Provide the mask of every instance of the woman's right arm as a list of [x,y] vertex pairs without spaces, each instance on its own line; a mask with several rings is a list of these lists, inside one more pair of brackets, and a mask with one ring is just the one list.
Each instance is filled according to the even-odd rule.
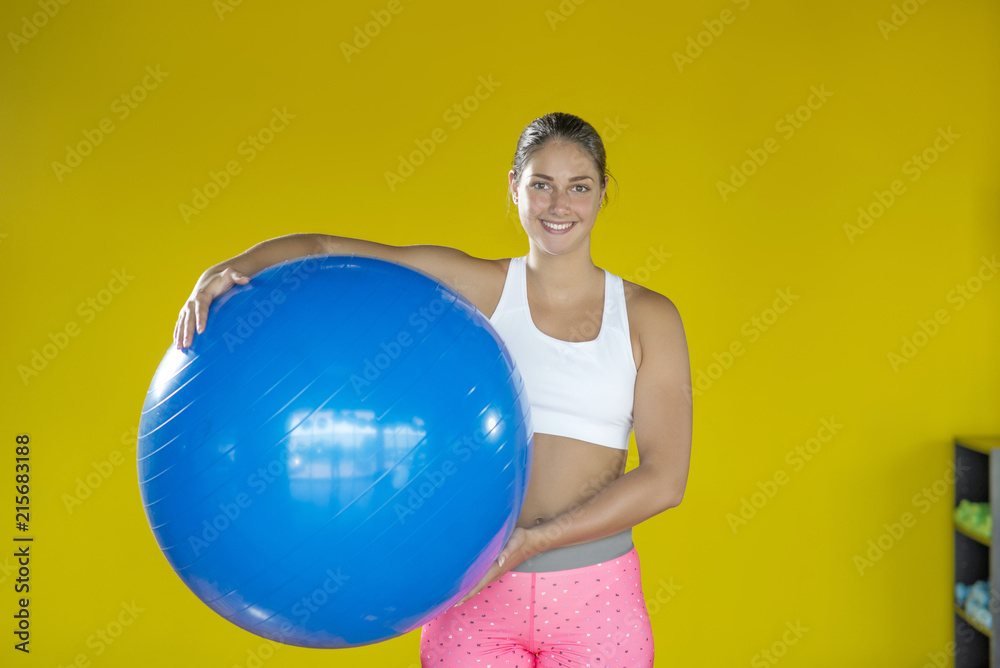
[[202,274],[180,312],[174,331],[174,343],[179,350],[191,345],[195,333],[204,333],[210,304],[235,285],[245,285],[251,276],[266,268],[292,259],[313,255],[356,255],[380,258],[418,269],[465,296],[478,306],[484,290],[489,290],[490,271],[497,272],[495,261],[472,257],[460,250],[445,246],[427,245],[396,246],[360,239],[322,234],[291,234],[262,242],[234,257],[212,266]]

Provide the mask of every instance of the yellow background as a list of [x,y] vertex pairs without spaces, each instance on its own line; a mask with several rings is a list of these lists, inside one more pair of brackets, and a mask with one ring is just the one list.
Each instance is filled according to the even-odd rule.
[[[695,378],[738,342],[744,350],[695,398],[694,454],[684,503],[634,529],[660,666],[770,665],[757,653],[779,643],[788,623],[808,629],[779,660],[780,666],[919,666],[946,649],[952,634],[952,491],[925,502],[917,496],[947,478],[955,434],[998,434],[1000,279],[992,275],[962,307],[948,295],[975,275],[998,250],[999,6],[990,1],[906,3],[881,2],[510,2],[506,3],[408,2],[349,62],[342,49],[387,1],[279,4],[245,1],[223,12],[211,2],[68,2],[33,33],[24,23],[43,10],[38,1],[8,0],[0,9],[0,279],[3,285],[1,470],[0,664],[69,666],[80,653],[95,666],[245,666],[264,641],[223,620],[196,599],[162,558],[140,508],[133,441],[144,393],[170,338],[177,312],[202,270],[265,239],[293,232],[323,232],[393,243],[447,244],[485,258],[522,255],[528,248],[518,220],[505,210],[506,173],[521,129],[551,110],[579,114],[605,136],[614,183],[592,237],[595,263],[671,297],[684,318]],[[32,653],[13,651],[13,443],[20,432],[32,442]],[[417,666],[418,631],[380,645],[333,651],[280,647],[265,666]],[[770,137],[779,148],[724,201],[717,184]],[[861,572],[854,560],[908,510],[918,519],[882,557]],[[384,176],[438,127],[446,137],[403,182],[390,189]],[[179,210],[232,159],[242,170],[189,222]],[[844,229],[898,178],[906,190],[852,243]],[[250,163],[238,147],[267,124],[276,106],[295,116]],[[38,374],[23,379],[18,369],[71,322],[80,329]],[[115,127],[69,174],[52,167],[106,118]],[[735,532],[727,518],[781,470],[788,480]],[[948,319],[906,363],[894,368],[889,359],[941,308]],[[903,169],[947,128],[959,136],[915,182]],[[125,459],[69,513],[64,500],[99,462]],[[785,456],[819,434],[824,418],[843,425],[798,471]],[[774,125],[809,101],[812,85],[831,94],[789,138]],[[101,646],[91,639],[132,602],[143,609],[113,644]],[[474,94],[482,76],[499,84],[457,127],[444,114]],[[142,84],[148,67],[167,73],[123,119],[117,100]],[[107,289],[116,269],[134,277],[98,314],[78,307]],[[755,338],[750,328],[785,288],[799,298]],[[702,52],[679,68],[676,59],[701,34]],[[653,248],[671,256],[653,272]]]

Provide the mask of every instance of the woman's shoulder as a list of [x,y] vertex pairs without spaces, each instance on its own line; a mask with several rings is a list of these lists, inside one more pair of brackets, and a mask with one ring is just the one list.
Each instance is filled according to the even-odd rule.
[[624,295],[630,315],[634,312],[638,317],[645,319],[653,318],[654,319],[674,316],[679,318],[679,313],[673,301],[665,295],[643,285],[622,278]]
[[667,296],[650,288],[622,278],[627,312],[630,329],[637,335],[641,350],[649,350],[653,347],[672,347],[673,342],[685,342],[684,328],[680,313],[674,302]]
[[451,285],[484,313],[492,313],[499,302],[506,280],[509,264],[512,258],[498,258],[494,259],[465,255],[459,263],[459,267],[453,272]]

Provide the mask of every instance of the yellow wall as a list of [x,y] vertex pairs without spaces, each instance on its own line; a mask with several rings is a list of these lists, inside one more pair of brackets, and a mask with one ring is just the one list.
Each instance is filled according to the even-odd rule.
[[[169,343],[176,313],[202,270],[262,240],[291,232],[325,232],[400,244],[436,242],[489,258],[524,254],[527,242],[513,213],[505,218],[506,173],[521,128],[550,110],[577,113],[604,134],[617,186],[593,233],[595,262],[671,297],[684,317],[695,378],[708,377],[696,399],[692,469],[684,503],[635,529],[660,666],[773,666],[759,653],[804,629],[778,662],[783,666],[919,666],[951,639],[951,487],[947,482],[953,435],[998,433],[1000,280],[995,276],[998,232],[998,6],[992,2],[635,2],[412,3],[404,0],[370,44],[347,57],[341,48],[387,1],[289,4],[230,1],[101,3],[11,0],[0,5],[0,226],[4,322],[0,352],[5,527],[0,548],[0,664],[70,666],[79,654],[96,666],[246,666],[263,641],[217,617],[187,590],[157,549],[140,506],[133,441],[145,390]],[[11,649],[14,438],[28,433],[32,446],[32,639],[30,660]],[[331,653],[282,646],[264,666],[416,666],[418,634],[379,645]],[[917,520],[879,560],[860,570],[854,559],[907,511]],[[384,175],[438,127],[444,139],[404,181],[390,188]],[[180,210],[231,160],[240,172],[195,216]],[[68,326],[76,331],[38,374],[22,379],[18,369]],[[254,157],[243,142],[268,124],[275,108],[295,116]],[[110,460],[111,474],[69,513],[65,500],[95,466]],[[745,524],[731,525],[743,501],[776,476],[784,481]],[[891,361],[937,312],[943,323],[910,360]],[[738,187],[719,189],[750,152],[767,159]],[[73,167],[56,167],[88,133],[102,141]],[[122,615],[131,622],[110,646],[93,635]],[[464,118],[452,111],[491,78],[495,85]],[[891,205],[853,236],[860,206],[878,213],[878,194]],[[793,454],[817,436],[826,439],[807,462]],[[767,310],[784,290],[796,297],[782,314]],[[130,276],[117,294],[107,290],[117,271]],[[113,298],[97,312],[85,304],[102,295]],[[936,160],[921,171],[912,160],[923,153]],[[733,344],[743,353],[722,364]]]

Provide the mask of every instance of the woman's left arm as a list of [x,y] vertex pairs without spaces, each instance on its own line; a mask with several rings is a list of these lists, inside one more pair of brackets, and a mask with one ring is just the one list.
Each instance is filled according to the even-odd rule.
[[633,422],[640,463],[632,470],[617,478],[584,501],[562,513],[530,528],[516,528],[502,551],[482,580],[460,600],[459,605],[472,597],[488,584],[530,556],[549,549],[591,541],[618,533],[681,503],[687,482],[691,448],[693,411],[688,350],[682,322],[676,307],[669,299],[653,291],[643,294],[645,302],[637,309],[641,355],[634,391]]
[[591,541],[620,532],[681,503],[688,478],[692,436],[693,409],[689,355],[681,317],[674,304],[664,296],[651,291],[644,294],[637,323],[641,347],[641,361],[636,375],[633,414],[634,428],[639,461],[637,466],[601,489],[585,501],[548,520],[528,529],[529,553]]

